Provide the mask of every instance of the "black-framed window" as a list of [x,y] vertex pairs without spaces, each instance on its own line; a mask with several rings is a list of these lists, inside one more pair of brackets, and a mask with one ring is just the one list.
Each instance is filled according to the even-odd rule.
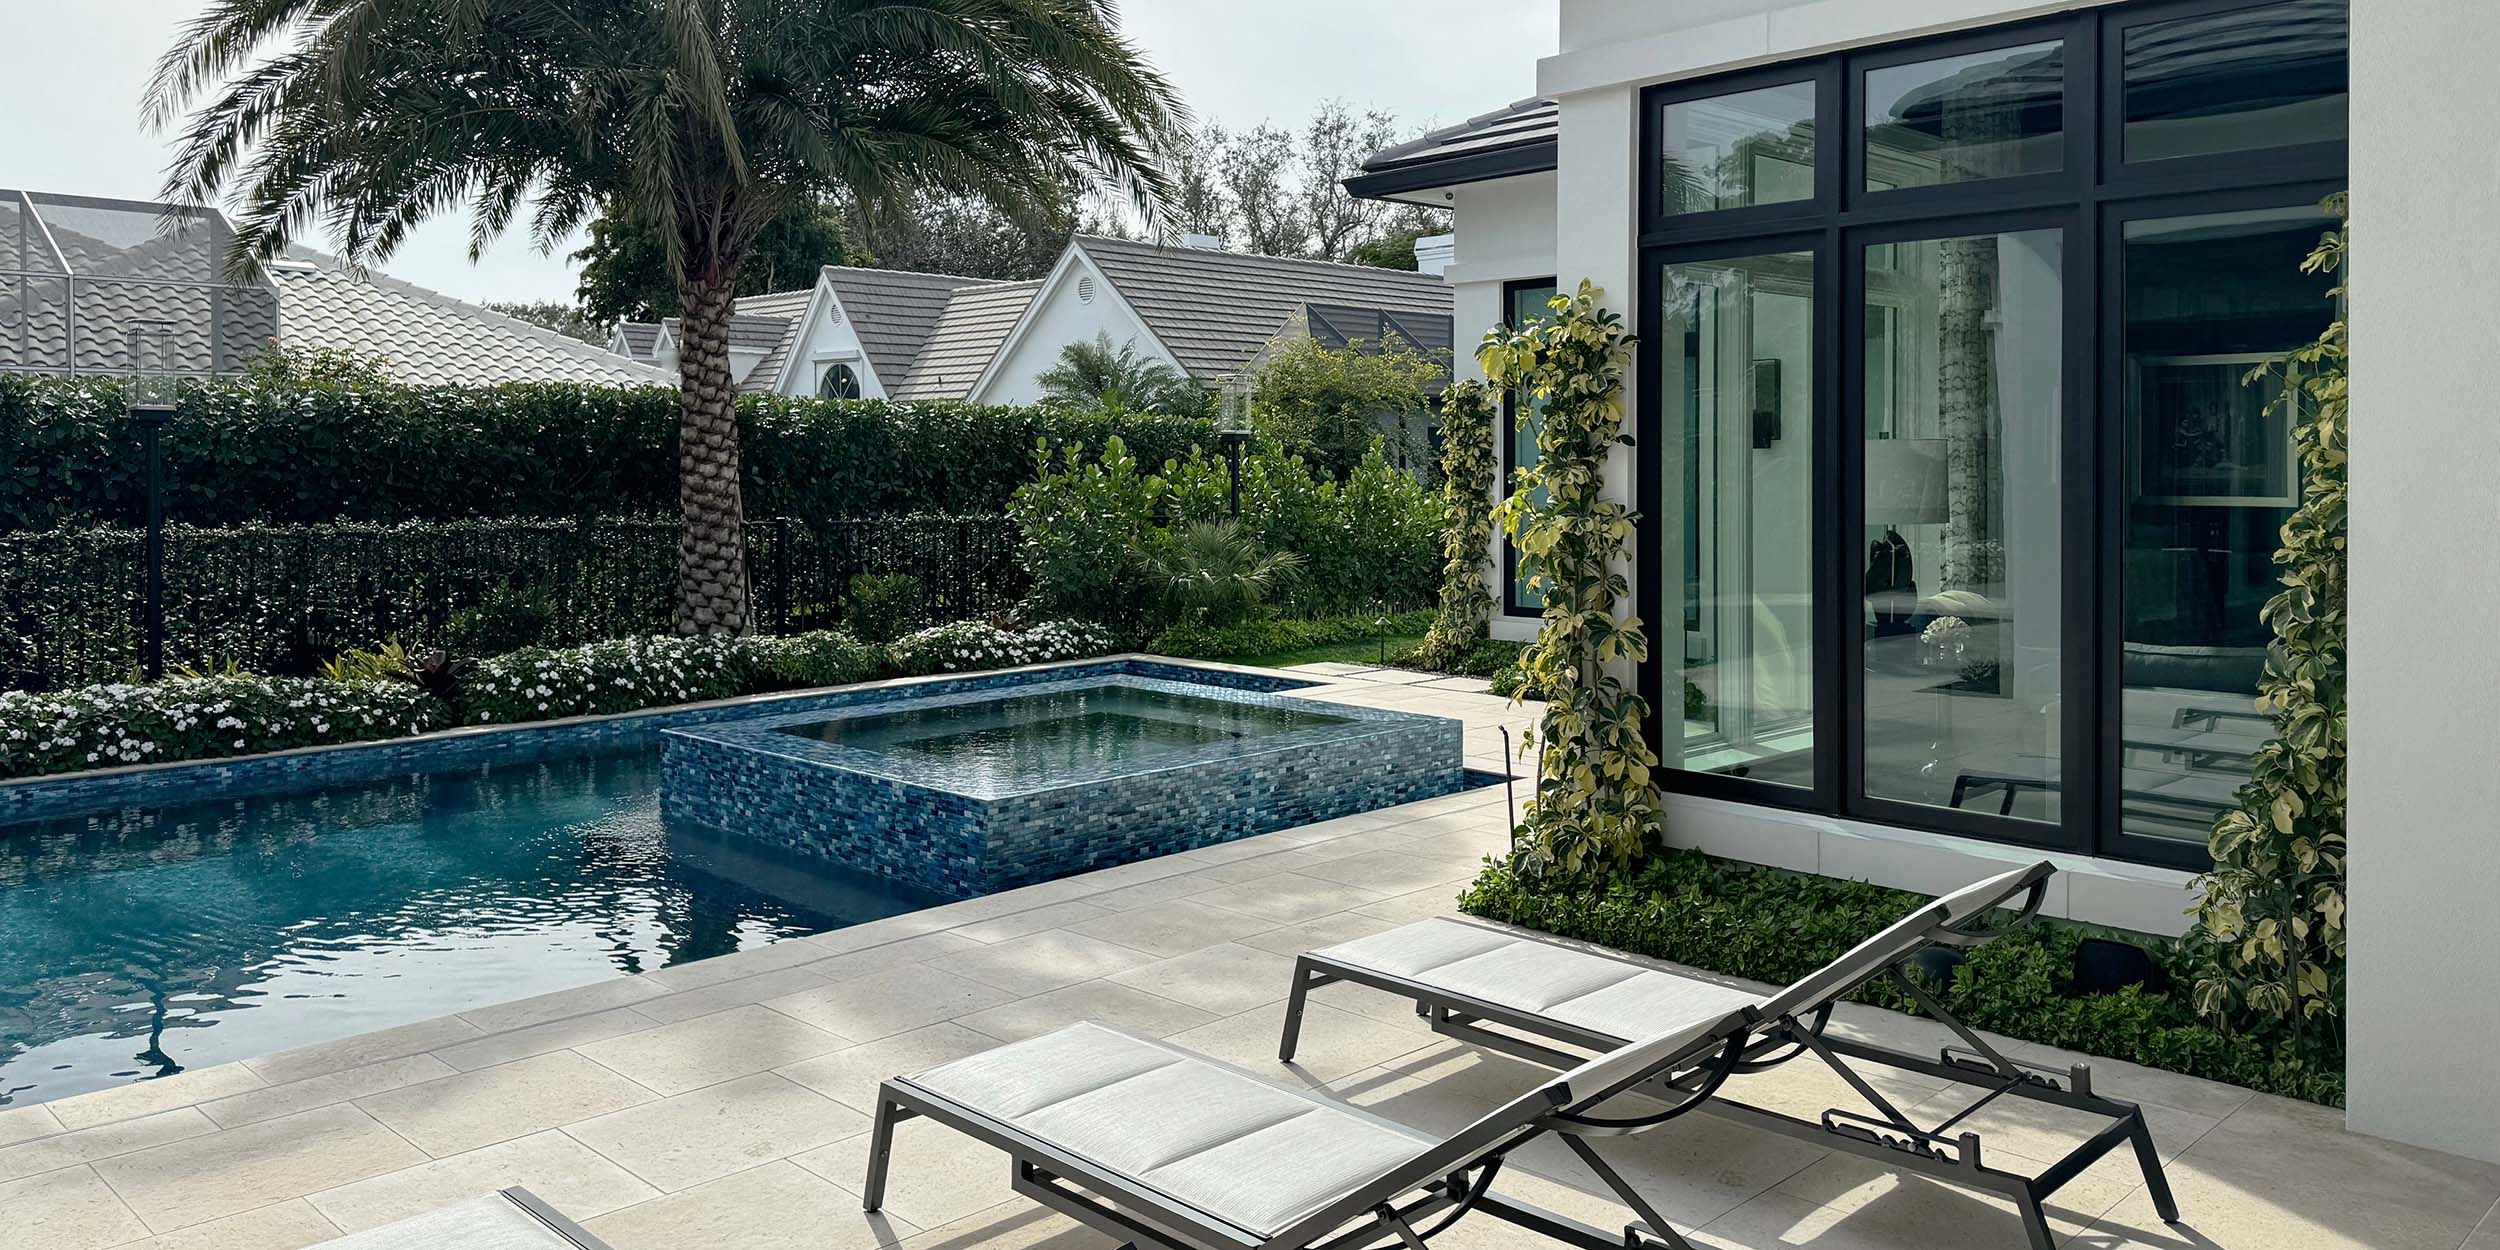
[[[1538,457],[1538,427],[1533,407],[1523,414],[1517,393],[1505,393],[1502,404],[1497,454],[1500,458],[1499,490],[1506,495],[1515,488],[1515,474],[1534,465]],[[1556,278],[1546,277],[1505,282],[1502,287],[1504,325],[1519,326],[1550,314],[1549,304],[1559,292]],[[1542,595],[1528,586],[1519,568],[1517,548],[1505,535],[1502,541],[1502,608],[1505,616],[1540,617],[1544,606]]]
[[862,394],[862,384],[856,370],[847,363],[836,362],[827,366],[819,379],[818,397],[826,399],[860,399]]
[[1862,49],[1650,89],[1644,97],[1637,486],[1642,524],[1641,616],[1666,626],[1642,677],[1670,790],[2191,868],[2205,865],[2204,832],[2231,801],[2266,725],[2254,703],[2276,531],[2299,493],[2279,384],[2247,379],[2331,320],[2326,281],[2298,273],[2298,258],[2330,225],[2317,204],[2345,181],[2345,0],[2159,0]]

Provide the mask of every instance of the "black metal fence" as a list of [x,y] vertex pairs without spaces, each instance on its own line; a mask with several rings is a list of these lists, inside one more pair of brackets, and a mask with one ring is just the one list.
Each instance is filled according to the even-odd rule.
[[[395,637],[411,645],[438,642],[453,616],[500,593],[526,592],[552,607],[551,642],[575,642],[668,630],[673,600],[675,522],[667,518],[596,518],[577,521],[508,519],[379,525],[357,524],[168,529],[164,553],[164,646],[167,665],[207,669],[230,663],[267,674],[308,674],[338,652]],[[749,569],[759,628],[781,633],[827,626],[838,620],[850,578],[861,573],[906,573],[920,579],[934,620],[983,615],[1007,609],[1023,595],[1028,582],[1016,560],[1017,530],[1005,516],[909,516],[823,522],[770,519],[749,522]],[[149,628],[142,605],[143,530],[106,528],[0,534],[0,689],[54,689],[134,678],[140,667]]]

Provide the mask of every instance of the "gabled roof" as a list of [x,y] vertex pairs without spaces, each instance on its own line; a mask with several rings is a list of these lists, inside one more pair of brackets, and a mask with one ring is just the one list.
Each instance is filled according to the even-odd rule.
[[1389,198],[1400,194],[1554,170],[1558,163],[1558,108],[1552,100],[1531,98],[1380,151],[1365,161],[1359,174],[1344,181],[1345,190],[1360,198]]
[[751,392],[771,392],[775,390],[803,326],[806,312],[815,294],[815,287],[741,298],[734,303],[735,310],[741,316],[779,319],[783,324],[782,332],[764,356],[740,383],[740,390]]
[[889,384],[889,396],[903,400],[966,399],[1043,284],[1038,280],[967,285],[952,292],[936,326],[899,384]]
[[486,385],[517,381],[561,381],[631,385],[673,384],[674,375],[593,345],[380,274],[347,272],[317,253],[299,250],[268,268],[278,290],[280,338],[288,347],[348,350],[385,356],[393,380],[410,384]]
[[656,322],[628,322],[619,323],[611,342],[622,344],[627,353],[638,359],[648,360],[653,354],[661,333],[661,326]]
[[[768,351],[780,344],[790,328],[789,318],[749,315],[742,311],[733,313],[727,322],[728,345],[731,350]],[[671,341],[682,340],[681,318],[667,318],[659,326]]]
[[951,275],[830,266],[822,271],[823,282],[831,286],[846,312],[881,385],[891,391],[907,380],[913,363],[938,326],[955,292],[964,287],[990,284],[990,280]]
[[1312,305],[1368,310],[1402,319],[1440,319],[1442,343],[1447,344],[1453,292],[1438,276],[1363,266],[1164,246],[1127,240],[1081,236],[1072,243],[1109,280],[1150,331],[1192,377],[1209,378],[1244,368],[1275,336],[1286,319]]

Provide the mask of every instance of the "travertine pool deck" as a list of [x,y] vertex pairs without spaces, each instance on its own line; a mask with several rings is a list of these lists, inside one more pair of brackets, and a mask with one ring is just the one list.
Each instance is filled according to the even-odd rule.
[[[1296,1065],[1273,1059],[1292,955],[1450,910],[1458,887],[1507,834],[1500,787],[1237,842],[338,1042],[0,1113],[0,1250],[289,1250],[518,1183],[622,1250],[841,1250],[868,1247],[1094,1250],[1112,1243],[1011,1195],[1004,1157],[920,1121],[902,1128],[887,1212],[863,1217],[857,1197],[876,1082],[1084,1018],[1160,1038],[1280,1079],[1300,1081],[1426,1130],[1450,1130],[1538,1080],[1537,1071],[1436,1038],[1399,1002],[1343,984],[1316,994]],[[2095,1062],[2103,1089],[2145,1104],[2187,1223],[2161,1224],[2127,1161],[2113,1155],[2061,1193],[2051,1212],[2067,1245],[2102,1250],[2500,1250],[2500,1168],[2343,1132],[2339,1112],[2123,1064]],[[2023,1244],[2012,1212],[1979,1195],[1887,1173],[1853,1158],[1698,1115],[1621,1144],[1614,1158],[1698,1244],[1730,1250],[2010,1250]],[[1337,665],[1313,696],[1463,718],[1471,765],[1500,766],[1499,727],[1529,720],[1472,681]],[[1545,1142],[1517,1156],[1498,1188],[1604,1227],[1626,1220],[1569,1154]],[[2052,1109],[1991,1108],[1974,1119],[2000,1157],[2062,1150],[2082,1128]],[[1852,1102],[1846,1087],[1803,1061],[1745,1081],[1744,1094],[1808,1115]],[[1926,1048],[1941,1030],[1894,1013],[1844,1008],[1835,1027]],[[1501,1222],[1475,1218],[1434,1242],[1455,1249],[1554,1245]],[[1967,1098],[1916,1078],[1883,1082],[1886,1094],[1932,1111]],[[2007,1043],[2019,1057],[2062,1065],[2077,1058],[2029,1043]]]

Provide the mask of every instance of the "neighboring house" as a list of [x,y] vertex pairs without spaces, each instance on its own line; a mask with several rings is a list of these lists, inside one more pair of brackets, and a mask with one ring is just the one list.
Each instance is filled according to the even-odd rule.
[[175,369],[197,375],[236,373],[250,353],[274,343],[294,350],[340,349],[384,357],[395,380],[412,384],[488,384],[517,381],[563,381],[635,385],[673,383],[669,373],[515,319],[380,274],[347,270],[320,254],[297,248],[246,281],[232,278],[222,269],[231,228],[215,211],[133,201],[0,190],[0,369],[53,374],[116,374],[132,369],[128,332],[142,322],[168,326]]
[[[1226,375],[1246,373],[1279,344],[1307,336],[1339,348],[1398,339],[1426,352],[1447,353],[1451,345],[1450,292],[1438,276],[1089,237],[1075,238],[1043,279],[1011,282],[849,267],[826,267],[814,289],[743,298],[732,331],[733,374],[744,392],[1015,404],[1040,398],[1039,375],[1056,364],[1066,346],[1105,336],[1210,384]],[[665,366],[675,360],[674,321],[622,325],[610,347]]]
[[[2481,0],[2350,6],[2340,0],[1709,0],[1559,0],[1559,51],[1537,65],[1538,97],[1376,155],[1349,189],[1455,210],[1451,283],[1462,340],[1588,281],[1641,335],[1625,376],[1632,435],[1607,474],[1640,519],[1627,569],[1651,658],[1629,670],[1651,705],[1670,838],[1743,859],[1935,892],[2004,861],[2054,853],[2064,868],[2049,911],[2138,930],[2180,931],[2215,817],[2233,806],[2269,727],[2257,702],[2279,530],[2301,492],[2285,418],[2250,371],[2324,331],[2343,312],[2298,264],[2330,224],[2318,202],[2348,185],[2362,216],[2353,298],[2360,421],[2353,462],[2350,1110],[2354,1127],[2500,1160],[2500,1092],[2483,1054],[2500,994],[2498,771],[2488,766],[2500,582],[2487,576],[2500,434],[2473,396],[2500,299],[2487,226],[2500,7]],[[1511,586],[1501,634],[1524,637],[1536,610]],[[1532,438],[1501,439],[1514,466],[1535,455]]]

